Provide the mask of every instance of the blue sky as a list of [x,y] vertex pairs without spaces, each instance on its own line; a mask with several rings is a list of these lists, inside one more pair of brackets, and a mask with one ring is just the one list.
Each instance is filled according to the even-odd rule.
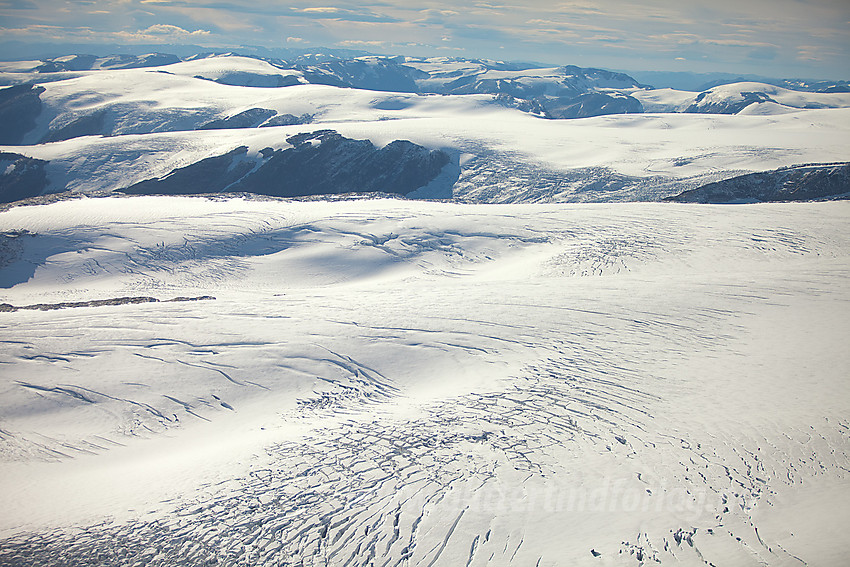
[[850,78],[850,0],[653,0],[593,2],[584,0],[464,1],[423,0],[412,3],[400,0],[288,2],[265,0],[0,0],[0,33],[3,39],[29,42],[158,44],[178,43],[227,48],[245,46],[312,48],[327,47],[360,49],[378,53],[480,57],[632,70],[719,71],[788,77],[797,76],[842,79]]

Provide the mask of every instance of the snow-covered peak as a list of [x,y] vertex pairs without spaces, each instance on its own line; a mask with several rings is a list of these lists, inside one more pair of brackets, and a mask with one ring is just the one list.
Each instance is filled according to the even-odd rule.
[[[850,107],[850,93],[821,93],[792,90],[769,84],[756,82],[739,82],[717,86],[700,93],[671,89],[631,89],[626,91],[633,97],[640,100],[647,112],[684,112],[734,114],[748,109],[747,114],[786,112],[801,109],[842,108]],[[768,106],[761,107],[762,103]]]
[[305,83],[302,72],[291,69],[283,69],[262,60],[242,56],[224,55],[182,62],[154,69],[174,75],[201,78],[228,85],[255,87],[273,87],[288,86]]

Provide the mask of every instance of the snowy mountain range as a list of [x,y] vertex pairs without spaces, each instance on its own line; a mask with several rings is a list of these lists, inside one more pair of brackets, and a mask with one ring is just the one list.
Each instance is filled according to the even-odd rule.
[[[249,191],[275,195],[313,195],[328,191],[326,184],[304,180],[297,190],[262,189],[241,175],[260,170],[270,156],[289,152],[292,136],[330,130],[350,142],[319,150],[326,170],[338,162],[357,168],[358,153],[347,154],[359,141],[385,153],[375,179],[407,178],[401,185],[351,181],[344,191],[389,193],[482,202],[656,200],[739,175],[808,163],[845,162],[850,102],[849,93],[814,93],[759,83],[726,84],[701,93],[644,87],[626,74],[574,67],[533,68],[521,64],[441,58],[375,57],[344,59],[305,56],[286,63],[229,55],[186,59],[154,54],[148,56],[103,58],[72,56],[52,60],[4,64],[4,80],[15,85],[0,90],[1,139],[6,167],[0,177],[0,196],[6,201],[64,191],[101,193],[143,187],[169,193],[184,193],[188,190],[169,188],[190,166],[197,172],[239,156],[239,171],[222,176],[206,171],[210,183],[191,192]],[[439,173],[431,166],[412,172],[411,148],[443,165]],[[394,141],[409,149],[401,153],[381,149]],[[320,146],[325,138],[316,133],[311,144]],[[328,171],[323,176],[341,179],[342,173]],[[551,120],[585,116],[584,120]]]

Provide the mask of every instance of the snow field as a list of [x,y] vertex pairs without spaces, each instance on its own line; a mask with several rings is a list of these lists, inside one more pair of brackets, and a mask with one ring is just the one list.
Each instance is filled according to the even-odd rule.
[[734,206],[653,204],[547,205],[468,205],[382,200],[307,202],[136,197],[68,201],[0,212],[6,259],[0,300],[15,305],[137,295],[160,297],[214,295],[217,300],[2,313],[0,369],[2,560],[39,565],[67,558],[158,565],[215,560],[224,565],[255,563],[462,565],[507,564],[571,565],[704,564],[828,565],[848,552],[839,530],[847,522],[849,358],[840,341],[849,331],[847,204],[841,203]]

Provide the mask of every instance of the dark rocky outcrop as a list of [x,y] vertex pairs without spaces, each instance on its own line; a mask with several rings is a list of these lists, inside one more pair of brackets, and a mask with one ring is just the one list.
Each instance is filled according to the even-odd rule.
[[138,56],[126,54],[122,54],[99,58],[96,64],[98,68],[107,69],[124,69],[154,67],[173,64],[180,62],[180,58],[173,54],[161,53],[151,53]]
[[[16,231],[0,232],[0,270],[19,260],[23,254],[25,239],[32,238],[36,235],[26,230],[18,230]],[[11,287],[3,284],[7,283],[0,276],[0,287]]]
[[106,134],[106,110],[102,109],[73,118],[61,126],[51,126],[47,134],[42,138],[41,143],[53,142],[67,140],[83,136],[102,135]]
[[157,53],[150,53],[143,55],[119,54],[102,57],[85,54],[79,54],[71,56],[44,60],[42,64],[34,69],[39,73],[52,73],[74,71],[82,71],[94,69],[124,69],[152,67],[173,64],[179,62],[180,58],[173,54]]
[[296,116],[292,114],[284,113],[286,114],[278,114],[270,118],[261,124],[260,127],[287,126],[308,124],[313,122],[313,116],[309,114],[304,114],[300,116]]
[[13,153],[0,152],[0,203],[7,203],[40,195],[48,184],[45,168],[47,161],[36,159]]
[[815,88],[814,92],[825,93],[850,93],[850,85],[847,81],[842,81],[837,84],[826,84],[822,86],[818,87],[813,87]]
[[36,126],[36,118],[41,114],[42,106],[40,95],[45,91],[45,87],[28,84],[24,84],[0,89],[0,145],[17,145],[21,143],[25,135]]
[[46,311],[70,308],[114,306],[121,305],[149,303],[161,303],[215,300],[215,297],[206,295],[193,297],[180,296],[166,300],[161,300],[153,297],[143,296],[133,296],[75,302],[45,303],[20,306],[16,306],[6,303],[0,303],[0,312],[13,312],[21,310],[35,310]]
[[73,56],[44,60],[42,64],[35,68],[35,71],[39,73],[52,73],[72,71],[90,70],[97,60],[97,56],[93,55],[79,54]]
[[233,186],[230,190],[285,197],[322,194],[381,192],[405,195],[427,184],[441,173],[442,168],[450,162],[449,156],[442,151],[433,151],[408,141],[397,140],[378,150],[369,140],[355,140],[344,137],[334,131],[324,130],[294,136],[286,139],[293,147],[275,151],[259,169]]
[[508,108],[512,108],[531,114],[542,116],[547,116],[547,111],[538,101],[521,99],[503,93],[495,96],[494,101],[495,103]]
[[326,62],[319,65],[297,65],[293,66],[303,72],[304,77],[309,83],[380,91],[401,92],[419,92],[415,79],[428,76],[424,73],[403,64],[404,58],[389,58],[369,58],[372,60],[354,59]]
[[212,193],[219,192],[245,175],[254,167],[253,163],[243,160],[247,153],[248,148],[243,145],[225,154],[204,159],[185,167],[176,169],[162,178],[145,180],[120,191],[125,193],[136,194],[152,194],[183,195]]
[[256,127],[273,117],[278,113],[274,110],[261,108],[252,108],[226,118],[211,121],[199,127],[198,130],[225,129],[251,128]]
[[850,199],[850,163],[795,166],[766,172],[748,174],[705,185],[664,199],[670,201],[700,203],[776,202],[845,199]]
[[[232,86],[241,86],[263,88],[274,88],[292,86],[300,84],[299,78],[295,75],[261,74],[249,72],[235,71],[224,74],[212,81],[220,84]],[[196,76],[196,78],[205,79],[201,76]]]
[[644,111],[640,101],[630,96],[612,96],[604,93],[592,92],[583,94],[573,98],[559,98],[547,100],[541,102],[545,109],[548,117],[558,119],[581,118],[613,114],[640,113]]
[[241,192],[280,197],[292,197],[331,194],[380,192],[405,195],[427,185],[438,176],[451,159],[445,152],[428,149],[408,141],[398,140],[378,149],[369,141],[346,138],[331,129],[295,135],[287,139],[292,147],[277,150],[267,149],[262,151],[262,161],[258,163],[247,158],[247,148],[242,146],[223,155],[205,159],[191,165],[175,170],[163,178],[143,181],[121,191],[136,194],[197,194],[221,192]]

